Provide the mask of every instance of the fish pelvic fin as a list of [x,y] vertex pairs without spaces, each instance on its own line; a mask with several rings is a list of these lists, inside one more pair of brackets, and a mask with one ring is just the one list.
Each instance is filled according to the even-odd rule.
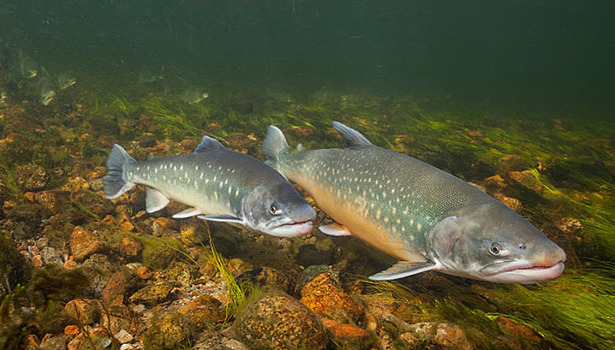
[[263,143],[262,149],[266,159],[266,163],[274,169],[279,170],[280,159],[284,156],[290,153],[289,147],[286,139],[284,135],[280,129],[275,126],[270,125],[268,129],[266,137]]
[[115,144],[110,153],[107,163],[107,173],[103,178],[103,182],[105,197],[109,199],[117,198],[127,191],[134,187],[134,184],[127,180],[125,169],[126,165],[132,165],[137,164],[137,161],[129,155],[127,153],[121,146]]
[[335,130],[344,138],[348,145],[348,147],[363,147],[374,146],[367,138],[357,131],[337,121],[333,121],[332,123]]
[[390,280],[397,279],[421,273],[427,271],[434,270],[438,268],[437,264],[431,261],[420,262],[416,262],[400,261],[391,267],[381,272],[376,274],[369,277],[370,280]]
[[352,234],[348,228],[340,224],[336,223],[332,223],[332,224],[325,225],[323,226],[319,226],[319,230],[323,233],[330,236],[351,236]]

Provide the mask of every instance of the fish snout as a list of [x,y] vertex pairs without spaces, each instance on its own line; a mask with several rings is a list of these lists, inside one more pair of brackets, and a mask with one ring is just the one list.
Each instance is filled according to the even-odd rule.
[[554,243],[550,242],[552,243],[548,246],[539,254],[533,260],[534,265],[539,266],[543,266],[547,267],[549,266],[553,266],[559,263],[563,263],[566,259],[566,254],[564,250]]
[[290,217],[296,222],[312,221],[316,217],[316,213],[314,209],[307,203],[303,203],[296,205],[292,206],[289,211]]

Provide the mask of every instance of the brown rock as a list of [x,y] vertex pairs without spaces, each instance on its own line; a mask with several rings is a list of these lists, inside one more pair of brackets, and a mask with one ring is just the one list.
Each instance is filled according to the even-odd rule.
[[499,160],[497,168],[498,168],[498,174],[504,175],[509,173],[512,171],[521,171],[529,167],[529,163],[521,157],[517,155],[505,155]]
[[179,308],[178,312],[185,315],[194,322],[198,330],[205,328],[211,323],[223,323],[226,319],[226,314],[221,302],[219,300],[207,295],[201,295],[194,300]]
[[149,278],[153,277],[153,273],[146,267],[145,267],[142,266],[135,269],[135,274],[136,272],[137,276],[144,280],[151,279]]
[[71,255],[64,263],[64,268],[67,269],[72,269],[78,267],[79,265],[78,263],[74,261],[74,256]]
[[38,191],[44,189],[50,181],[50,177],[48,173],[42,167],[35,165],[24,165],[17,168],[15,173],[16,175],[16,182],[23,190],[28,191]]
[[583,227],[582,223],[578,219],[570,217],[564,217],[557,222],[557,227],[563,232],[569,235],[575,235],[579,233],[583,228]]
[[33,265],[33,266],[38,267],[42,267],[43,265],[43,260],[41,255],[34,255],[33,257],[32,255],[31,261]]
[[499,175],[495,175],[490,177],[489,177],[484,180],[484,186],[491,191],[499,192],[500,191],[508,186],[506,182],[503,177]]
[[209,232],[209,227],[205,221],[201,220],[182,220],[180,224],[180,229],[181,241],[188,246],[192,246],[197,245],[203,242],[207,239]]
[[542,192],[542,186],[535,176],[533,172],[529,170],[525,170],[520,172],[518,171],[511,171],[508,175],[512,180],[526,188],[532,191],[537,192]]
[[93,323],[97,321],[100,313],[100,309],[97,302],[93,300],[85,299],[75,299],[70,301],[66,304],[64,309],[66,314],[78,322],[78,324],[84,325],[88,325]]
[[130,231],[134,230],[134,225],[131,221],[130,217],[125,213],[124,212],[120,212],[116,217],[117,222],[121,228],[125,230]]
[[66,350],[67,348],[68,337],[65,335],[56,335],[46,334],[43,338],[39,347],[40,350]]
[[88,181],[91,181],[95,179],[102,178],[102,177],[104,174],[102,169],[96,169],[86,174],[85,177]]
[[61,203],[66,200],[65,196],[61,193],[57,191],[40,191],[42,192],[37,192],[34,199],[45,208],[55,214],[59,213],[61,209]]
[[64,334],[69,335],[77,335],[79,332],[79,327],[75,325],[67,325],[64,330]]
[[314,313],[299,301],[283,294],[272,294],[263,296],[249,304],[237,317],[233,327],[234,332],[241,341],[253,349],[282,349],[289,350],[302,349],[323,350],[327,348],[328,341],[326,331]]
[[130,297],[130,301],[134,303],[154,304],[159,303],[165,300],[169,295],[174,286],[173,283],[159,283],[161,284],[149,285],[141,289],[136,292]]
[[509,334],[515,337],[522,338],[531,342],[532,343],[539,343],[541,340],[540,336],[533,331],[529,328],[515,322],[509,318],[500,316],[496,319],[496,323],[502,328],[506,330]]
[[508,197],[500,193],[496,193],[495,192],[494,197],[514,211],[518,213],[519,213],[523,210],[523,206],[520,200],[516,199],[517,198]]
[[80,226],[76,226],[73,230],[71,237],[70,243],[70,247],[75,260],[81,261],[93,254],[105,250],[106,247],[104,243],[100,240],[92,233]]
[[435,342],[441,345],[446,348],[465,350],[472,350],[473,348],[471,344],[467,338],[462,328],[456,325],[447,323],[440,323],[437,327],[435,335],[433,339]]
[[80,190],[89,189],[89,185],[88,183],[84,178],[80,177],[77,177],[73,178],[69,178],[67,183],[63,186],[62,185],[62,190],[67,192],[71,192],[72,193],[80,191]]
[[128,236],[129,237],[126,237],[122,238],[120,248],[121,252],[125,254],[126,256],[131,257],[136,257],[140,253],[143,248],[143,245],[138,241],[133,238]]
[[122,305],[124,300],[124,295],[126,291],[125,281],[126,281],[125,273],[122,271],[118,271],[112,275],[107,284],[101,293],[101,297],[102,301],[105,306],[113,306]]
[[318,276],[308,284],[304,286],[301,292],[302,297],[301,302],[314,312],[342,323],[355,323],[359,321],[364,314],[364,308],[347,294],[343,290],[331,277],[331,273],[325,273]]

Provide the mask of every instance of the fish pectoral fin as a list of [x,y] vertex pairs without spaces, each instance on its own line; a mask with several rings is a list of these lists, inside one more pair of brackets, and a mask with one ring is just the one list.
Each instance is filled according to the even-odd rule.
[[200,219],[211,221],[223,222],[240,224],[245,226],[244,220],[241,219],[237,217],[235,217],[231,215],[201,215],[197,217]]
[[376,274],[369,277],[369,279],[374,280],[390,280],[397,279],[409,276],[436,269],[437,265],[433,261],[417,262],[400,261],[388,269]]
[[330,236],[351,236],[352,234],[348,229],[348,228],[340,224],[336,223],[332,223],[332,224],[325,225],[323,226],[319,226],[319,230],[323,233]]
[[158,191],[152,188],[148,187],[146,190],[146,210],[149,214],[160,210],[167,206],[170,201],[165,195]]
[[192,207],[194,208],[189,208],[173,215],[171,216],[175,219],[178,219],[192,217],[197,215],[201,215],[202,213],[199,209]]

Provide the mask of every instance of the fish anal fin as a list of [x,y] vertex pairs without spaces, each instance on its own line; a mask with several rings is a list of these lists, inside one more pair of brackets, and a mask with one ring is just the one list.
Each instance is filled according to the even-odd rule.
[[167,206],[170,201],[165,195],[158,191],[152,188],[147,187],[146,192],[146,210],[149,214],[160,210]]
[[369,277],[369,279],[374,280],[390,280],[397,279],[409,276],[436,269],[437,268],[437,264],[431,261],[417,262],[400,261],[391,267],[381,272],[376,274]]
[[244,221],[240,218],[230,215],[199,215],[198,218],[204,220],[221,222],[232,223],[243,225],[245,225]]
[[196,148],[194,152],[195,153],[200,153],[212,151],[221,149],[225,149],[225,147],[217,140],[211,137],[207,136],[203,136],[202,140]]
[[322,226],[319,226],[319,230],[323,233],[330,236],[351,236],[352,234],[347,227],[344,226],[338,223],[334,223],[326,225]]
[[172,216],[173,218],[178,219],[191,217],[199,215],[203,214],[202,213],[199,209],[192,207],[194,208],[189,208],[173,215]]

